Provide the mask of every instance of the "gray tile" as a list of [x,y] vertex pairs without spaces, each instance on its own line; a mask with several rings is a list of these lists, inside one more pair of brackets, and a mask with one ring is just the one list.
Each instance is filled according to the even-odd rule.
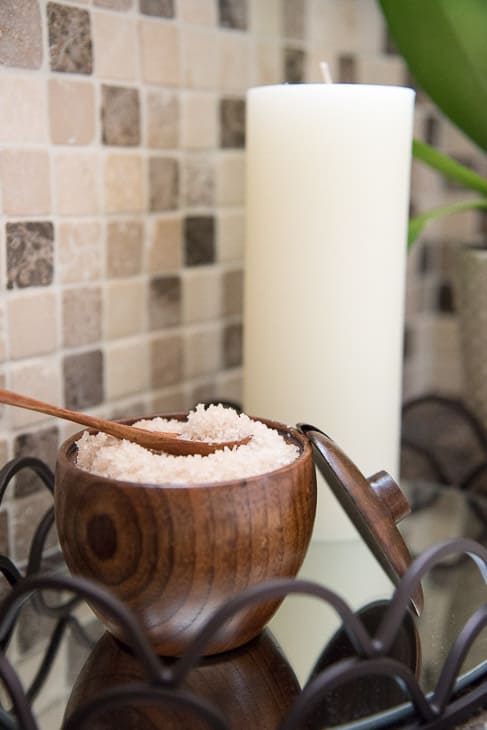
[[64,290],[62,294],[62,312],[63,346],[68,347],[78,347],[99,341],[102,336],[102,295],[100,287],[75,287]]
[[0,26],[1,30],[0,41],[0,64],[24,68],[39,68],[42,62],[42,40],[41,19],[38,0],[1,0],[0,5]]
[[23,222],[7,223],[6,228],[7,258],[7,285],[8,289],[36,286],[45,286],[52,283],[54,272],[54,230],[52,222]]
[[243,270],[232,270],[224,272],[223,279],[223,311],[224,315],[241,315],[243,307]]
[[284,48],[284,80],[288,83],[303,83],[305,79],[305,53],[302,49],[288,48]]
[[179,201],[179,167],[178,162],[175,158],[153,157],[149,159],[149,203],[151,211],[160,211],[177,209]]
[[239,366],[242,364],[242,324],[232,324],[225,326],[223,334],[223,360],[225,369]]
[[184,223],[184,257],[186,266],[193,266],[204,265],[214,263],[215,259],[215,225],[213,216],[190,216],[185,218]]
[[101,112],[102,124],[102,138],[104,145],[133,146],[140,144],[140,112],[139,93],[137,89],[114,86],[102,85],[102,108]]
[[5,511],[0,511],[0,554],[9,556],[10,552],[10,548],[8,534],[9,536],[8,519],[8,513]]
[[[73,685],[90,653],[91,649],[81,642],[73,632],[69,632],[66,640],[67,650],[67,679],[69,686]],[[96,619],[92,619],[89,623],[83,626],[85,632],[91,642],[95,643],[102,635],[105,631],[100,621]]]
[[123,11],[130,10],[133,6],[133,0],[94,0],[94,4],[95,6],[118,11]]
[[23,654],[27,653],[50,636],[54,628],[54,619],[41,614],[33,607],[32,602],[28,601],[23,607],[19,617],[18,624],[17,639],[19,652]]
[[174,0],[139,0],[139,8],[141,13],[151,16],[160,17],[173,18],[175,14],[174,4]]
[[90,18],[89,12],[86,10],[54,3],[48,3],[47,8],[49,41],[50,63],[52,71],[86,74],[91,74],[93,66],[92,55],[92,44]]
[[182,301],[182,292],[181,281],[178,276],[164,276],[154,278],[150,281],[149,292],[149,325],[152,330],[178,325],[181,321]]
[[282,0],[282,25],[285,38],[297,40],[305,40],[305,21],[306,15],[305,0]]
[[104,389],[103,382],[103,353],[99,350],[86,352],[65,356],[63,362],[64,394],[66,407],[74,410],[88,408],[100,404],[103,400]]
[[152,388],[162,388],[179,383],[183,377],[183,354],[182,339],[180,335],[171,335],[154,339],[151,343],[151,384]]
[[247,0],[218,0],[218,16],[220,26],[238,30],[247,30],[248,26],[248,11]]
[[224,148],[243,148],[245,145],[245,103],[244,99],[238,98],[222,98],[220,101],[220,146]]
[[[21,434],[15,438],[14,447],[14,455],[16,458],[27,457],[35,457],[43,461],[54,472],[59,442],[59,430],[57,426],[39,430],[39,431]],[[14,494],[16,498],[24,497],[35,492],[46,489],[46,487],[37,475],[30,469],[24,469],[16,475],[15,480]]]
[[338,74],[340,83],[357,83],[356,55],[348,54],[338,56]]

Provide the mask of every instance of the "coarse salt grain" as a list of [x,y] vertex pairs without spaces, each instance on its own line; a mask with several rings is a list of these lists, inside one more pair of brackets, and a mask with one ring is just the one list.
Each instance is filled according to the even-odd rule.
[[132,425],[145,429],[180,433],[182,438],[205,441],[230,441],[252,436],[248,443],[232,449],[226,448],[205,456],[198,455],[180,456],[153,452],[127,440],[120,440],[101,432],[92,435],[85,431],[77,443],[78,448],[77,465],[93,473],[113,479],[154,484],[192,484],[246,478],[275,470],[294,461],[300,453],[297,445],[288,443],[276,430],[222,405],[211,405],[206,407],[200,403],[188,416],[187,421],[169,420],[158,418],[138,421]]

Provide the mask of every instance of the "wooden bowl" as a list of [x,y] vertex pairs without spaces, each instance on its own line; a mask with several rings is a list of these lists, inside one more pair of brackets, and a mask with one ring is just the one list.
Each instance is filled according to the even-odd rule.
[[[190,485],[158,485],[120,481],[91,474],[76,465],[77,441],[82,432],[71,437],[60,447],[56,465],[55,498],[56,525],[65,560],[72,574],[94,580],[106,587],[129,607],[137,617],[156,651],[162,655],[179,656],[216,608],[248,587],[269,579],[295,577],[302,563],[311,537],[316,507],[316,481],[311,447],[307,439],[296,430],[265,419],[258,419],[300,447],[300,456],[289,465],[265,474],[245,479]],[[254,605],[241,611],[221,628],[207,648],[206,654],[223,652],[244,644],[257,635],[276,611],[282,599]],[[94,611],[113,634],[123,640],[123,634],[110,617],[93,605]]]

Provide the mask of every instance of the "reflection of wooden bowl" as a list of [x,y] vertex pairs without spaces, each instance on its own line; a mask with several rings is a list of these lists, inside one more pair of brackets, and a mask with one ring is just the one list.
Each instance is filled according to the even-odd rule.
[[[189,673],[181,685],[181,689],[209,702],[226,717],[232,730],[248,730],[255,727],[261,730],[275,730],[289,709],[300,690],[298,682],[290,666],[269,634],[265,632],[244,647],[203,661]],[[80,673],[71,694],[65,713],[66,720],[75,711],[108,690],[130,683],[148,680],[138,660],[107,633],[97,643]],[[181,730],[186,727],[195,730],[208,730],[208,723],[197,718],[194,713],[169,703],[161,707],[154,704],[129,701],[123,706],[91,716],[85,724],[92,730],[115,728],[119,730],[155,730],[160,727],[166,730]]]
[[[311,447],[306,438],[294,429],[262,419],[266,425],[276,428],[287,438],[299,446],[301,453],[293,463],[269,473],[246,479],[196,485],[152,485],[118,481],[93,475],[75,465],[77,433],[60,447],[56,468],[55,506],[58,534],[67,565],[73,574],[94,580],[108,588],[134,612],[157,652],[166,655],[179,655],[217,607],[246,588],[272,578],[295,577],[302,563],[311,537],[316,505],[316,484]],[[208,654],[229,650],[254,638],[272,616],[281,601],[273,600],[244,609],[223,626],[207,648]],[[113,634],[123,639],[118,627],[107,614],[93,605],[96,613]]]

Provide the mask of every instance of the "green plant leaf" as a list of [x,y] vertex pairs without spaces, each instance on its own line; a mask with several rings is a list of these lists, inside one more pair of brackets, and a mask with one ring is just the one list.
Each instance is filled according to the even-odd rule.
[[434,169],[440,172],[446,177],[455,181],[464,187],[481,193],[487,197],[487,179],[446,155],[427,144],[415,139],[413,141],[413,154],[415,158],[423,162]]
[[453,214],[474,209],[487,209],[487,198],[485,199],[478,199],[466,201],[462,201],[444,206],[438,207],[410,219],[408,230],[408,247],[409,249],[421,233],[428,222]]
[[407,63],[414,78],[442,111],[469,137],[487,152],[487,0],[379,0],[393,39]]

